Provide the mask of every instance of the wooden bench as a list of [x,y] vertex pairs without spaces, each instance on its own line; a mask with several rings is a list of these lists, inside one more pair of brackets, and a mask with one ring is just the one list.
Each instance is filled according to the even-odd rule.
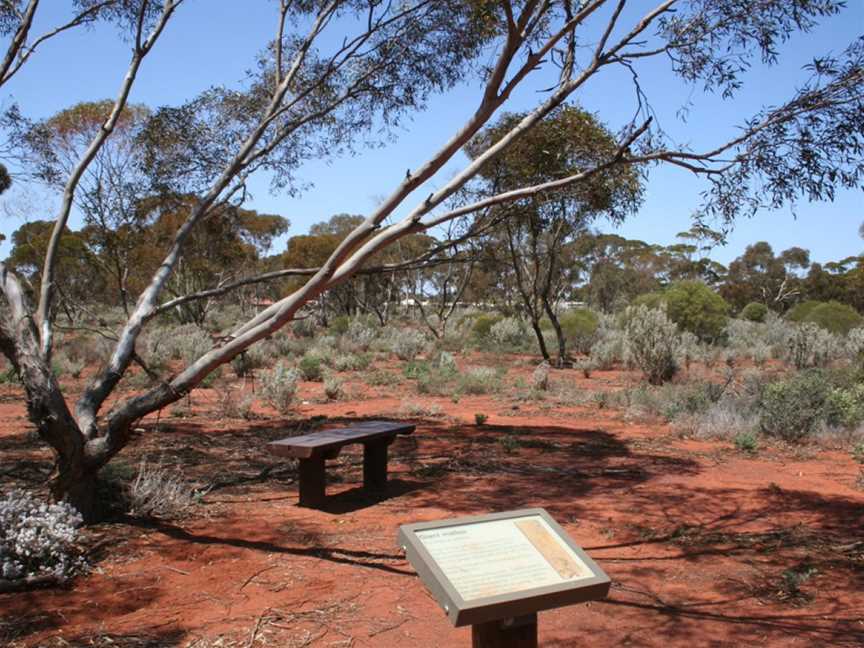
[[360,443],[364,445],[363,464],[363,483],[366,490],[380,490],[387,486],[388,447],[395,439],[396,435],[409,435],[416,429],[413,424],[385,421],[360,422],[352,427],[324,430],[310,434],[282,439],[268,444],[272,453],[279,456],[299,459],[299,506],[320,508],[325,500],[326,470],[324,461],[337,457],[344,446]]

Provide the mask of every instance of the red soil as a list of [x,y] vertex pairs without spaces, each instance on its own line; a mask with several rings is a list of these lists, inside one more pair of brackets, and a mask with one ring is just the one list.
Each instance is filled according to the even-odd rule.
[[[864,494],[856,484],[860,468],[846,452],[810,449],[765,448],[755,457],[742,455],[725,443],[682,439],[660,423],[634,424],[620,413],[588,407],[549,407],[497,397],[420,398],[440,406],[448,417],[422,421],[414,437],[401,439],[391,448],[391,497],[375,502],[360,493],[359,447],[349,447],[329,471],[336,478],[327,512],[298,508],[293,473],[265,452],[264,442],[285,435],[285,425],[304,425],[315,414],[341,420],[392,416],[413,386],[407,383],[363,394],[362,400],[302,405],[294,423],[269,417],[255,421],[214,421],[214,394],[196,391],[194,418],[161,418],[162,434],[150,433],[157,421],[149,420],[122,460],[134,467],[137,456],[166,454],[202,481],[241,481],[209,492],[193,518],[173,523],[128,519],[87,529],[87,543],[98,545],[92,573],[76,580],[73,587],[0,596],[0,640],[15,646],[361,646],[426,648],[470,645],[470,630],[453,628],[394,544],[399,524],[533,506],[546,508],[614,580],[608,600],[540,613],[541,646],[864,646]],[[2,474],[10,467],[24,480],[38,480],[48,455],[31,440],[19,391],[7,387],[0,403]],[[608,372],[577,381],[591,389],[620,387],[633,377]],[[509,452],[499,439],[514,434],[521,443]],[[811,575],[792,588],[788,570]],[[314,400],[322,387],[305,384],[303,396]],[[553,373],[552,381],[575,380],[573,371]],[[489,414],[487,426],[474,426],[476,412]]]

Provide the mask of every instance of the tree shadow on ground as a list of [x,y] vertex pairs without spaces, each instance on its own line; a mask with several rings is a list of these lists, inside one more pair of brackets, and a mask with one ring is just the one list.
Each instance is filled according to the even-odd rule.
[[[393,574],[413,576],[415,572],[394,567],[381,561],[403,562],[404,558],[401,554],[394,554],[320,546],[321,543],[314,543],[314,538],[308,536],[304,541],[314,546],[285,546],[269,540],[254,540],[241,537],[223,536],[192,531],[165,522],[152,520],[150,521],[130,521],[130,523],[158,531],[171,538],[192,544],[207,545],[217,545],[261,552],[314,558],[330,562],[377,570]],[[176,550],[181,555],[188,549],[177,545]],[[171,557],[169,552],[165,557]]]
[[[678,474],[698,474],[700,464],[692,459],[634,450],[614,435],[599,429],[579,429],[551,426],[487,426],[460,431],[444,427],[426,427],[417,435],[418,448],[406,454],[394,453],[394,459],[403,461],[416,477],[447,482],[446,508],[458,514],[471,514],[541,505],[570,517],[579,514],[582,501],[593,492],[628,490],[670,472]],[[411,496],[412,505],[438,505],[442,496],[438,487]],[[462,488],[451,480],[471,480],[471,486]]]

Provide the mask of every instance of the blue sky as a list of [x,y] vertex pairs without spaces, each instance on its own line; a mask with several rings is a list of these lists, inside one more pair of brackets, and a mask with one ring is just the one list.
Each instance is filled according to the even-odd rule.
[[[292,222],[291,234],[303,233],[313,224],[339,212],[366,213],[403,178],[407,168],[415,168],[457,129],[476,104],[477,84],[468,82],[430,101],[428,109],[404,123],[395,143],[342,159],[306,164],[300,177],[313,185],[298,198],[269,194],[265,177],[253,183],[252,209],[284,215]],[[254,55],[274,35],[276,3],[265,0],[187,0],[144,64],[130,100],[152,106],[180,103],[212,85],[234,86],[254,64]],[[679,141],[698,147],[716,143],[735,132],[733,128],[766,104],[782,101],[807,74],[801,69],[814,55],[840,50],[864,31],[864,0],[851,0],[845,14],[824,22],[816,31],[799,37],[782,47],[781,65],[768,68],[757,66],[747,75],[745,90],[731,102],[705,95],[673,78],[663,61],[646,67],[639,76],[667,131]],[[128,47],[108,25],[70,32],[48,42],[3,90],[0,101],[4,107],[16,100],[29,117],[44,117],[77,102],[115,96],[129,59]],[[814,260],[823,261],[859,254],[864,246],[856,233],[864,217],[864,195],[859,191],[843,191],[833,203],[798,204],[795,217],[789,209],[765,213],[738,222],[726,247],[715,250],[712,256],[723,263],[739,255],[748,243],[766,239],[778,250],[797,245],[810,249]],[[641,211],[616,230],[620,235],[663,244],[672,242],[676,233],[687,229],[705,183],[686,172],[668,167],[653,170]],[[613,128],[631,116],[629,80],[622,72],[598,75],[575,99]],[[537,89],[543,86],[542,78],[515,96],[510,110],[528,109],[540,98]],[[57,201],[37,194],[26,201],[34,219],[50,216]],[[43,2],[42,27],[57,20],[67,3]],[[0,216],[0,230],[8,236],[22,223],[18,217]],[[675,118],[675,109],[690,98],[694,104],[686,124]],[[439,183],[464,163],[458,158],[432,181]],[[632,5],[641,12],[654,4],[638,0]],[[24,199],[12,195],[9,204],[20,205]],[[8,254],[8,242],[0,247],[0,258]]]

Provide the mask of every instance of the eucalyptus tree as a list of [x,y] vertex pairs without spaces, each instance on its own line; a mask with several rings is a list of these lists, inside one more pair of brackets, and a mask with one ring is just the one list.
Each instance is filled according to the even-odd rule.
[[[572,292],[579,279],[580,269],[575,253],[578,239],[594,220],[603,216],[617,224],[639,207],[642,190],[639,174],[633,166],[613,165],[581,182],[533,195],[498,206],[496,218],[501,222],[493,239],[503,260],[500,278],[506,291],[519,295],[522,311],[530,322],[544,359],[562,366],[567,358],[566,339],[559,320],[559,303]],[[616,139],[590,114],[574,106],[566,105],[553,111],[539,124],[480,171],[478,189],[484,195],[492,195],[526,186],[550,183],[596,167],[614,155],[618,147]],[[477,157],[512,130],[525,116],[508,114],[474,138],[465,148],[472,159]],[[547,348],[540,322],[545,317],[552,323],[558,346],[554,359]]]
[[[20,279],[6,267],[0,268],[3,299],[0,349],[12,361],[26,389],[30,419],[58,457],[52,487],[55,496],[67,498],[91,520],[96,513],[95,480],[98,470],[123,449],[137,420],[183,397],[215,369],[290,322],[304,305],[351,278],[372,255],[404,238],[500,205],[583,183],[616,167],[632,167],[645,174],[655,164],[672,164],[707,178],[705,211],[729,220],[767,204],[776,206],[798,198],[819,199],[832,196],[837,187],[861,185],[864,114],[862,103],[863,40],[857,40],[839,54],[815,59],[806,78],[785,97],[770,97],[772,105],[742,122],[734,137],[699,150],[676,144],[651,119],[638,72],[642,65],[665,62],[679,80],[733,99],[752,63],[774,64],[781,43],[843,9],[839,0],[655,0],[650,4],[620,0],[408,0],[396,3],[373,0],[280,0],[274,13],[274,40],[263,47],[248,83],[235,89],[217,86],[184,105],[156,109],[143,132],[144,169],[155,193],[195,196],[162,259],[119,331],[112,355],[74,404],[68,403],[50,369],[54,327],[57,245],[49,245],[42,266],[39,300],[31,309]],[[344,152],[366,135],[374,136],[422,108],[429,93],[446,91],[458,82],[470,84],[476,94],[465,120],[446,141],[393,181],[393,189],[301,284],[234,330],[196,360],[141,392],[120,395],[103,411],[133,361],[140,336],[156,314],[253,279],[169,299],[165,292],[193,233],[214,210],[242,202],[250,175],[269,172],[274,189],[289,194],[303,189],[298,173],[305,161]],[[578,98],[596,76],[622,69],[633,72],[635,87],[623,87],[610,101],[633,101],[633,119],[616,126],[616,144],[590,165],[567,176],[470,200],[455,200],[485,167],[568,101]],[[125,0],[131,48],[130,64],[108,117],[68,177],[51,241],[61,240],[82,174],[114,131],[142,63],[177,10],[192,10],[189,0]],[[510,103],[516,92],[532,97],[538,102],[493,143],[444,180],[437,173],[450,163],[459,163],[458,152]]]

